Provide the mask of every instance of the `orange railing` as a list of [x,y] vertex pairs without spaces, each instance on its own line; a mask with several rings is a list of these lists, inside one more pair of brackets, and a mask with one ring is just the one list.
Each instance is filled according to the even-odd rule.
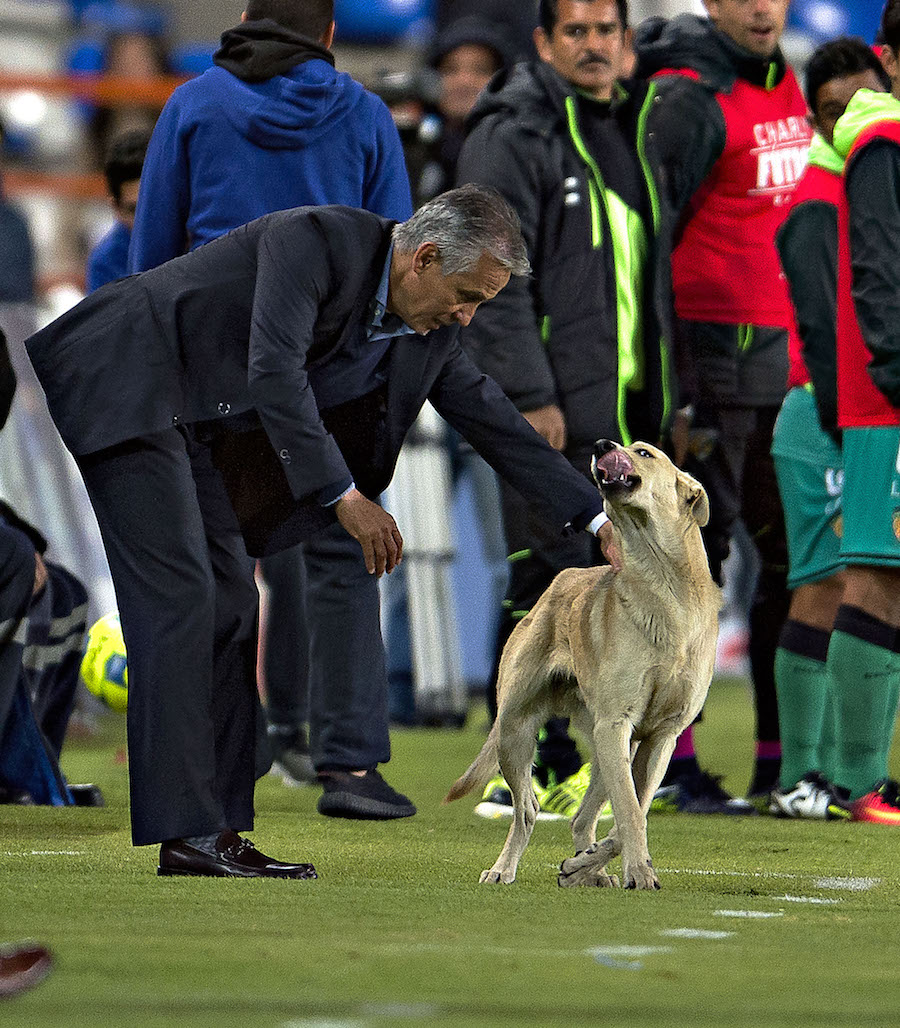
[[[49,96],[62,96],[106,106],[146,106],[161,109],[176,87],[186,81],[185,77],[166,76],[150,79],[132,79],[124,77],[93,75],[43,75],[2,72],[0,76],[0,93],[30,91]],[[107,194],[102,174],[81,174],[44,172],[10,169],[4,172],[4,184],[9,194],[48,193],[74,200],[90,200],[103,199]]]

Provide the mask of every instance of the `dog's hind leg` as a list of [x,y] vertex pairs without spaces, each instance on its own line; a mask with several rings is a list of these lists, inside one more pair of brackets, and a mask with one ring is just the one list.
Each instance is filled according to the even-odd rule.
[[493,867],[481,873],[480,882],[484,884],[511,884],[515,879],[517,866],[531,835],[539,807],[531,779],[535,734],[541,719],[532,717],[518,723],[516,713],[511,716],[508,709],[499,713],[500,725],[498,744],[498,756],[501,771],[511,791],[514,807],[514,816],[505,844]]

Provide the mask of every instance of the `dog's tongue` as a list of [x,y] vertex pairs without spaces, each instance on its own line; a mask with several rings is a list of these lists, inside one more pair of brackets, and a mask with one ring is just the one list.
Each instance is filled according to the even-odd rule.
[[609,452],[597,461],[597,468],[602,471],[607,479],[611,480],[630,475],[634,469],[634,465],[625,452],[619,450]]

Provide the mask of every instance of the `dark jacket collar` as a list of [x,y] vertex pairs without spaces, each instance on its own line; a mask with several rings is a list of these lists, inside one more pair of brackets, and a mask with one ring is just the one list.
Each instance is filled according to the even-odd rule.
[[[521,118],[540,134],[551,131],[567,118],[566,98],[577,93],[577,89],[557,73],[549,63],[537,60],[517,64],[511,68],[499,71],[481,93],[466,123],[467,133],[486,116],[503,111]],[[631,91],[629,83],[618,83],[610,106],[613,110],[629,101]]]
[[334,66],[334,55],[318,42],[283,27],[269,18],[241,23],[221,36],[221,46],[214,56],[214,62],[245,82],[261,82],[286,72],[297,65],[309,60],[322,59]]

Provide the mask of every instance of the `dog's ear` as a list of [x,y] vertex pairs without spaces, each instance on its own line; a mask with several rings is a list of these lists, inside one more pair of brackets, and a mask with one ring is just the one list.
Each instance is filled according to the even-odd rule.
[[695,478],[683,471],[678,470],[676,488],[680,500],[690,508],[695,519],[701,528],[707,524],[709,519],[709,500],[705,489]]

